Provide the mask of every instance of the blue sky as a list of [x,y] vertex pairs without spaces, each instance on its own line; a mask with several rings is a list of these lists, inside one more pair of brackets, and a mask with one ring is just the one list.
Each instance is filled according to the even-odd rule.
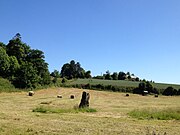
[[51,72],[55,69],[60,70],[63,64],[71,61],[72,59],[78,61],[85,70],[91,70],[93,75],[99,75],[106,72],[108,69],[111,73],[121,71],[133,73],[143,79],[143,78],[157,82],[176,83],[180,84],[180,51],[180,0],[0,0],[0,41],[6,44],[18,31],[22,36],[22,40],[33,48],[42,50],[45,54],[45,60],[49,65],[49,69]]

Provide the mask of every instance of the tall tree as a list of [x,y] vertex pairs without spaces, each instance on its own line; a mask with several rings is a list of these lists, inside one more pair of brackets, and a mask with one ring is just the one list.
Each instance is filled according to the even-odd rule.
[[108,80],[112,80],[111,74],[110,74],[109,70],[107,70],[105,75],[105,79]]
[[33,67],[33,64],[28,62],[24,62],[21,66],[21,67],[18,71],[17,73],[18,75],[14,81],[13,83],[16,87],[21,88],[35,88],[37,85],[40,78],[39,78],[37,74],[37,69],[36,71]]
[[68,79],[77,78],[85,78],[86,71],[85,73],[85,71],[81,66],[79,62],[76,63],[74,60],[71,60],[70,63],[68,63],[64,64],[62,68],[61,69],[61,77],[64,77]]
[[85,71],[85,78],[91,78],[91,71],[89,69],[86,73]]
[[[8,79],[9,77],[9,80],[13,81],[13,83],[16,87],[25,88],[31,87],[35,87],[38,85],[46,85],[50,84],[51,80],[50,79],[50,74],[48,70],[48,64],[45,62],[44,57],[45,59],[43,51],[32,49],[27,44],[22,42],[21,40],[21,36],[18,32],[9,42],[6,47],[1,42],[0,47],[0,57],[2,57],[0,61],[2,66],[1,66],[0,70],[0,75],[2,75],[1,73],[5,74]],[[5,49],[7,50],[7,55],[5,50]]]
[[6,49],[6,45],[4,43],[0,42],[0,47],[3,47],[1,48]]
[[118,73],[116,72],[114,72],[111,76],[113,80],[118,80]]
[[125,80],[126,78],[126,74],[123,72],[119,72],[118,76],[118,80]]
[[9,80],[13,81],[16,76],[17,76],[17,72],[20,68],[20,66],[18,62],[18,61],[15,56],[10,56],[9,59],[9,66],[10,64],[8,71],[7,70],[7,75],[9,79]]
[[6,74],[10,66],[9,59],[9,57],[6,52],[4,48],[2,47],[0,47],[0,75],[4,77],[6,77]]
[[17,37],[18,38],[12,38],[14,39],[10,40],[6,47],[7,51],[7,54],[10,56],[15,56],[20,64],[24,62],[22,61],[25,61],[30,51],[30,47],[21,41],[21,38]]

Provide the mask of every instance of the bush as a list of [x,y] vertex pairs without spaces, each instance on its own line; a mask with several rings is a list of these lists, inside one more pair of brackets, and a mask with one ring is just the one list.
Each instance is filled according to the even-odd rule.
[[180,88],[177,93],[177,95],[180,95]]
[[143,90],[138,88],[134,88],[136,89],[133,89],[133,94],[142,94],[143,92]]
[[155,88],[153,88],[150,92],[150,93],[159,94],[159,91]]
[[91,84],[87,83],[89,84],[84,85],[84,87],[82,88],[87,89],[91,89]]
[[106,88],[104,89],[108,90],[112,90],[112,85],[108,85],[104,87]]
[[104,90],[105,88],[103,84],[97,84],[95,87],[98,89]]
[[64,77],[63,76],[62,83],[66,83],[68,80]]
[[171,86],[167,88],[163,91],[162,95],[169,96],[177,95],[178,91],[172,87]]
[[5,79],[0,77],[0,92],[11,92],[15,91],[15,87],[13,86],[9,80]]

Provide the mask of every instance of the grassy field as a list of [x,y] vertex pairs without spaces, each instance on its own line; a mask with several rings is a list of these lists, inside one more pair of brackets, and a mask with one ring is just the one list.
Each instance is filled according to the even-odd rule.
[[[87,83],[92,84],[98,84],[109,85],[116,86],[131,87],[138,87],[139,83],[139,82],[128,81],[120,80],[109,80],[93,79],[78,79],[76,80],[71,82],[71,84],[89,84]],[[180,85],[172,84],[155,83],[154,83],[152,83],[153,87],[160,89],[165,89],[170,86],[171,86],[176,89],[180,89]]]
[[[82,89],[64,88],[55,88],[53,89],[47,89],[35,91],[35,95],[32,97],[27,96],[27,92],[5,93],[0,93],[0,135],[35,135],[33,134],[42,135],[65,135],[69,134],[74,135],[114,135],[118,134],[127,135],[151,135],[154,133],[162,135],[178,135],[180,132],[180,120],[169,120],[147,119],[146,118],[142,119],[135,118],[130,116],[129,113],[135,110],[145,110],[149,109],[158,110],[180,109],[180,97],[171,97],[159,96],[157,99],[152,96],[143,96],[130,94],[127,98],[124,93],[120,93],[99,91],[87,90],[90,94],[90,107],[97,111],[87,112],[80,112],[66,111],[77,107],[81,99]],[[38,108],[45,108],[52,111],[47,111],[43,113],[34,111]],[[69,98],[72,93],[75,97],[75,99],[71,99]],[[61,94],[64,97],[61,99],[56,97]],[[61,111],[53,111],[56,110],[66,110],[65,112]],[[178,110],[177,114],[178,116],[180,112]]]

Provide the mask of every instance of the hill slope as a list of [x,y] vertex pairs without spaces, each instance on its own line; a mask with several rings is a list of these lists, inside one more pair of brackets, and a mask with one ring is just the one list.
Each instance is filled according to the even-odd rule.
[[[78,79],[76,80],[71,82],[70,84],[88,84],[95,85],[99,84],[108,85],[116,86],[129,87],[138,87],[138,86],[140,82],[127,81],[123,80],[109,80],[93,79]],[[153,86],[154,87],[158,89],[165,89],[170,86],[171,86],[176,89],[180,89],[180,85],[172,84],[155,83],[151,83]]]

